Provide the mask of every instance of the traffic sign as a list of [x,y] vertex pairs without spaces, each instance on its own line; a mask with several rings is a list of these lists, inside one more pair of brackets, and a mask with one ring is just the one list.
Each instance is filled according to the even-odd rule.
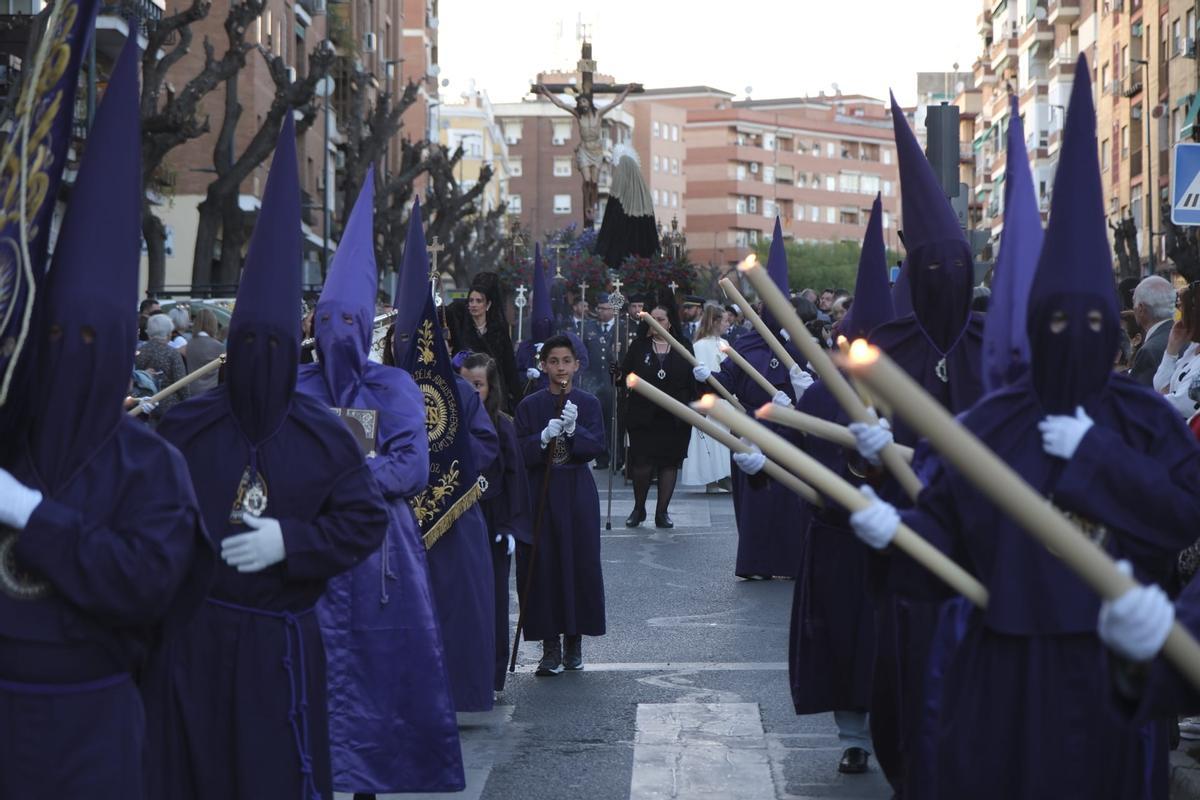
[[1171,219],[1174,224],[1182,226],[1200,226],[1200,143],[1182,143],[1175,144],[1173,156],[1173,167],[1171,175]]

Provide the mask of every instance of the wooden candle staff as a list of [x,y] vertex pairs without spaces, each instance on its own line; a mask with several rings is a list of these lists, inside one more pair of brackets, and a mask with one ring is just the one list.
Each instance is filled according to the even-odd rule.
[[[835,366],[826,351],[818,345],[801,321],[789,302],[754,256],[750,255],[737,269],[749,279],[764,302],[791,337],[792,341],[808,361],[852,421],[873,424],[877,422],[876,416],[866,407],[842,374]],[[915,499],[923,487],[920,480],[893,444],[884,448],[880,455],[882,462],[910,497]]]
[[[151,396],[148,400],[152,403],[156,404],[177,392],[191,383],[207,375],[220,368],[225,363],[226,355],[222,354],[216,358]],[[141,416],[143,406],[139,404],[135,406],[127,412],[129,416]]]
[[[628,388],[648,399],[734,452],[751,452],[752,448],[723,428],[683,403],[679,401],[635,375],[631,374],[626,377],[626,384]],[[810,503],[819,506],[823,505],[823,501],[817,492],[794,475],[768,459],[764,469],[766,473]]]
[[770,330],[762,319],[728,278],[721,278],[720,285],[729,299],[737,304],[743,315],[751,324],[785,367],[789,370],[797,363],[780,340],[776,332]]
[[[1119,571],[1111,558],[974,435],[964,428],[914,381],[876,348],[861,340],[853,344],[845,366],[861,378],[875,394],[888,401],[909,424],[922,435],[986,497],[1062,560],[1104,598],[1114,599],[1137,586],[1136,582]],[[1200,688],[1200,644],[1176,621],[1164,645],[1164,653],[1195,687]]]
[[[755,412],[755,417],[760,420],[773,422],[834,443],[851,450],[856,450],[857,445],[855,437],[846,427],[797,410],[783,407],[773,403],[766,403]],[[901,445],[895,445],[905,460],[911,463],[914,449]]]
[[720,352],[728,356],[731,361],[736,365],[766,393],[768,397],[773,397],[780,390],[776,387],[728,343],[722,342],[719,346]]
[[[664,328],[650,313],[643,311],[640,315],[640,319],[645,322],[662,338],[667,342],[674,351],[694,367],[700,365],[695,356]],[[707,382],[716,392],[740,410],[746,411],[740,403],[714,376],[710,375]]]
[[[852,512],[865,508],[871,501],[857,489],[842,478],[758,422],[738,413],[711,394],[692,406],[733,430],[732,431],[753,442],[769,457],[799,476],[820,492]],[[903,551],[954,589],[980,607],[987,606],[987,590],[976,579],[902,523],[898,528],[892,544]]]

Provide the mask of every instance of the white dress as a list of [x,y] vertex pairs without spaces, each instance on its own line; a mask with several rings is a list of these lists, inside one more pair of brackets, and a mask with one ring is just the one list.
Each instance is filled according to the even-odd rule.
[[1200,410],[1200,404],[1190,398],[1188,391],[1193,379],[1200,373],[1200,345],[1191,342],[1179,356],[1171,356],[1165,352],[1153,380],[1153,388],[1162,394],[1181,415],[1186,422]]
[[[689,445],[688,454],[682,466],[681,479],[682,484],[692,486],[704,486],[730,476],[730,451],[723,445],[713,440],[708,436],[693,428]],[[719,371],[721,362],[727,358],[719,350],[719,345],[726,340],[716,336],[709,336],[694,342],[693,347],[697,360],[715,372]]]

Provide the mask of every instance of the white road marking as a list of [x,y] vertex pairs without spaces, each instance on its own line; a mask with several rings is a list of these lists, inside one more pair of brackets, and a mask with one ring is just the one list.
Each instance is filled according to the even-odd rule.
[[674,703],[670,704],[642,704],[638,706],[630,800],[667,800],[674,797],[695,800],[737,797],[741,800],[774,799],[775,792],[759,708],[756,703]]
[[[585,672],[704,672],[727,671],[737,672],[742,671],[788,671],[788,662],[620,662],[598,663],[585,660]],[[535,672],[536,664],[518,664],[516,672],[529,674]]]

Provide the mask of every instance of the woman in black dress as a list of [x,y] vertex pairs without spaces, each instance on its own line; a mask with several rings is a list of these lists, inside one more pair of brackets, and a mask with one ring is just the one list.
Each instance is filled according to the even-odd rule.
[[473,279],[466,303],[466,313],[455,325],[456,329],[452,333],[452,343],[455,351],[469,350],[476,353],[485,353],[496,360],[501,384],[501,410],[511,415],[520,399],[522,386],[517,377],[514,350],[507,323],[503,314],[499,286],[494,273],[481,272]]
[[[657,528],[673,528],[668,508],[682,463],[687,454],[690,438],[690,427],[673,415],[638,394],[629,394],[626,404],[625,423],[629,438],[628,464],[634,487],[635,499],[634,508],[626,523],[626,527],[636,527],[647,518],[645,507],[652,475],[657,472],[658,487],[655,522]],[[646,323],[642,322],[623,362],[622,371],[626,374],[632,373],[681,402],[691,402],[699,395],[690,363],[673,351],[666,341],[658,337]],[[666,329],[672,332],[681,330],[673,303],[660,301],[649,313]],[[683,345],[692,350],[686,340]]]

